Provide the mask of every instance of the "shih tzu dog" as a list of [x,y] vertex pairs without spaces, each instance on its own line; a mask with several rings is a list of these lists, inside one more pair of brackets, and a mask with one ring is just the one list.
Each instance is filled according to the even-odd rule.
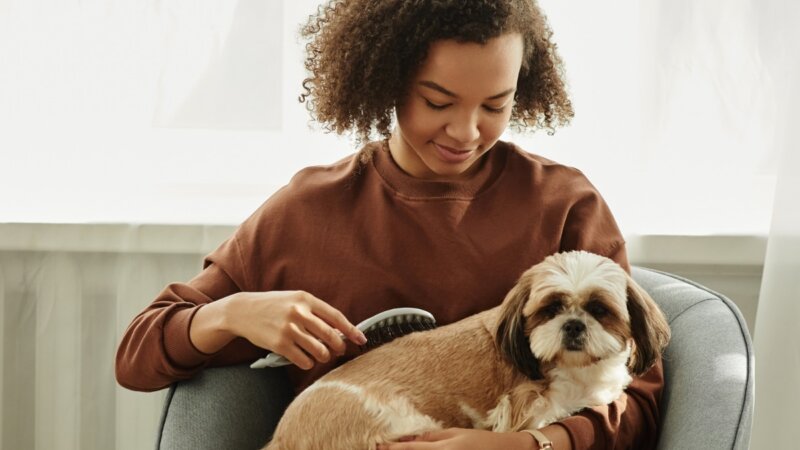
[[607,404],[618,398],[634,376],[646,372],[659,358],[671,335],[665,317],[649,295],[617,264],[608,258],[581,251],[554,254],[526,271],[499,306],[435,330],[412,333],[365,354],[328,373],[302,392],[287,408],[266,450],[373,449],[378,444],[449,427],[515,431],[540,428],[588,407]]

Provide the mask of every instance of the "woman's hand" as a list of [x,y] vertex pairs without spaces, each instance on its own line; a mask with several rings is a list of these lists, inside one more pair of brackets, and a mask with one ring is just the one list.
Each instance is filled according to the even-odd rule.
[[[531,450],[539,448],[533,436],[528,433],[520,432],[513,432],[501,433],[484,430],[452,428],[428,433],[410,438],[405,438],[400,442],[383,444],[377,447],[378,450],[443,450],[447,449],[458,450],[467,450],[471,449],[480,450]],[[556,423],[540,429],[552,442],[554,450],[571,450],[572,446],[569,435],[564,427]]]
[[426,433],[404,442],[389,443],[377,446],[377,450],[443,450],[447,449],[458,450],[467,450],[471,449],[480,450],[530,450],[536,448],[533,437],[526,433],[498,433],[485,430],[452,428],[438,431]]
[[304,291],[271,291],[267,292],[241,292],[212,303],[200,309],[195,315],[190,332],[191,340],[199,350],[208,353],[217,351],[237,336],[242,337],[259,347],[281,354],[297,366],[306,370],[312,368],[316,362],[329,362],[334,354],[339,355],[344,354],[346,347],[345,338],[360,345],[366,343],[366,338],[342,313],[325,302]]

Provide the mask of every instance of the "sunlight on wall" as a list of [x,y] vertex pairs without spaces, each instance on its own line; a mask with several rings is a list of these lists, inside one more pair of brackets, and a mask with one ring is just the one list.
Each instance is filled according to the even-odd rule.
[[[273,1],[81,2],[10,0],[0,16],[0,148],[0,222],[238,223],[303,166],[331,163],[354,151],[352,138],[323,134],[297,100],[304,74],[298,28],[315,9],[318,1]],[[505,135],[530,151],[582,169],[607,198],[625,234],[764,234],[768,231],[775,178],[772,75],[761,62],[770,47],[768,23],[750,1],[694,2],[625,1],[602,5],[586,0],[572,2],[542,1],[565,63],[576,115],[572,125],[553,134]]]

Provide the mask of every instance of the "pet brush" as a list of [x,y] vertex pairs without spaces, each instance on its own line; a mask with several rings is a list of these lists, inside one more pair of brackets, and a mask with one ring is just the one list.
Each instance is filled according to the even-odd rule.
[[[381,312],[359,323],[357,327],[367,338],[367,343],[359,347],[362,352],[372,349],[400,337],[416,331],[430,330],[436,327],[435,319],[432,314],[424,310],[416,308],[396,308]],[[292,364],[288,359],[276,353],[271,353],[255,362],[249,367],[256,369],[271,367],[278,367]]]

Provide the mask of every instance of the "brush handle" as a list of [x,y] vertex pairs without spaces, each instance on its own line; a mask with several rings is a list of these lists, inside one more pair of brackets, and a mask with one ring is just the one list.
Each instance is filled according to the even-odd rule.
[[280,367],[293,364],[287,359],[282,355],[275,353],[269,353],[266,357],[258,359],[257,361],[253,362],[250,366],[251,369],[261,369],[269,367]]
[[[364,333],[367,333],[371,328],[376,326],[393,317],[414,316],[421,316],[435,323],[434,316],[427,311],[417,308],[403,307],[401,308],[396,308],[384,311],[368,318],[358,324],[357,328]],[[280,367],[293,364],[282,355],[275,353],[269,353],[266,357],[258,359],[249,366],[253,369],[261,369],[269,367]]]

